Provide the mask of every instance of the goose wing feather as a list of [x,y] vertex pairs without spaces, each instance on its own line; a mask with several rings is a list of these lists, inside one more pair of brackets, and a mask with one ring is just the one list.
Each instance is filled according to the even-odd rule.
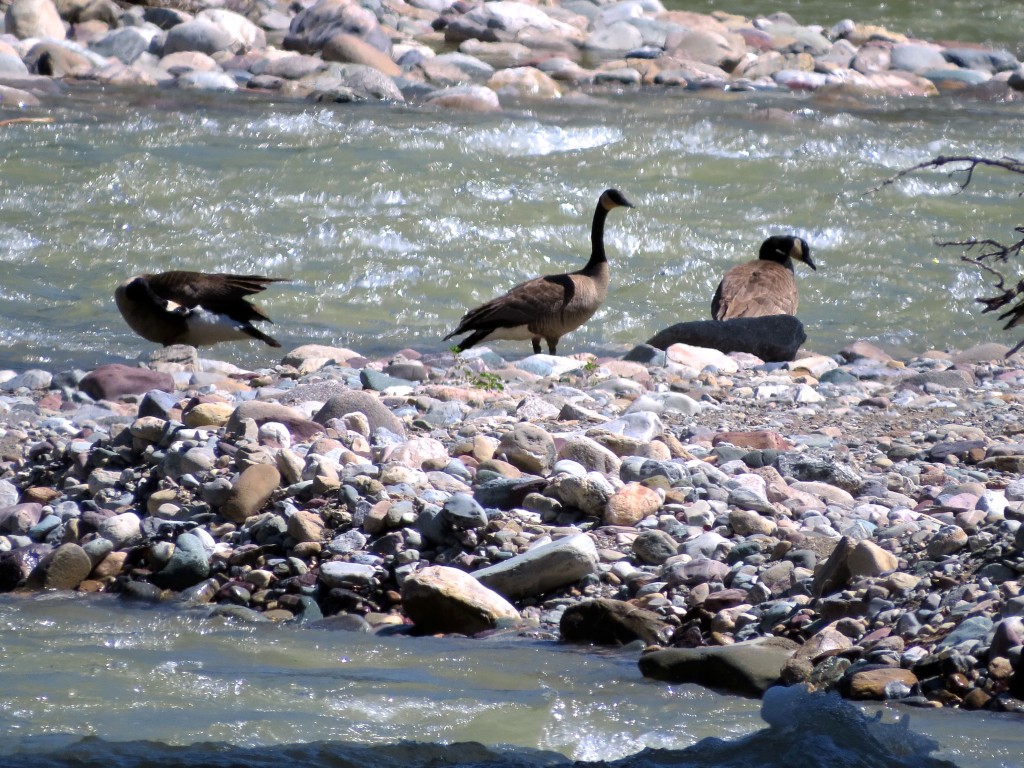
[[273,322],[260,308],[247,301],[246,297],[265,290],[271,283],[283,281],[279,278],[271,278],[255,275],[211,274],[182,271],[172,271],[148,276],[147,281],[154,293],[163,298],[188,308],[200,306],[208,310],[221,313],[241,322],[257,320]]
[[467,312],[460,321],[457,328],[445,337],[447,339],[465,332],[475,330],[490,330],[530,325],[550,313],[553,306],[563,306],[566,302],[566,284],[572,284],[567,275],[555,275],[536,278],[517,285],[504,294]]
[[795,315],[798,305],[798,294],[795,280],[791,271],[779,264],[762,260],[758,260],[737,266],[727,272],[719,285],[712,303],[713,315],[718,321],[741,317],[755,317],[782,314]]

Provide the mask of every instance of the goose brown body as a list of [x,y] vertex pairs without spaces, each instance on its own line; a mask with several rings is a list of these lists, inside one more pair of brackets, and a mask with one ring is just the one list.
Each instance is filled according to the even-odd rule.
[[273,322],[260,308],[248,301],[248,297],[266,289],[268,285],[282,280],[263,276],[183,271],[139,275],[122,282],[115,291],[115,301],[124,319],[134,332],[146,339],[163,345],[182,344],[198,346],[240,339],[256,339],[273,347],[281,347],[279,342],[251,324],[258,321]]
[[531,340],[535,354],[541,351],[541,339],[545,339],[550,354],[555,354],[560,337],[580,327],[595,314],[607,296],[610,274],[604,247],[604,225],[608,212],[616,207],[634,207],[618,190],[608,189],[600,195],[592,225],[592,252],[588,263],[580,270],[569,273],[538,277],[516,285],[505,294],[467,312],[446,339],[465,333],[471,333],[457,345],[459,352],[486,340]]
[[765,240],[761,247],[758,259],[732,268],[725,275],[719,284],[712,302],[712,317],[718,321],[744,317],[756,317],[782,314],[795,315],[799,304],[798,290],[794,276],[793,261],[800,261],[815,269],[807,242],[795,236],[773,236]]

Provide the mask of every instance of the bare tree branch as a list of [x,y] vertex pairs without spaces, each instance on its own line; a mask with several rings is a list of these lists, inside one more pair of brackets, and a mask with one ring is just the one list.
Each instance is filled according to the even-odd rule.
[[[1005,320],[1004,331],[1024,323],[1024,278],[1018,280],[1014,285],[1007,287],[1007,278],[990,263],[1008,263],[1011,258],[1020,258],[1024,253],[1024,225],[1015,227],[1013,231],[1021,237],[1014,242],[1006,244],[994,239],[973,237],[960,241],[939,242],[938,246],[951,246],[965,249],[960,260],[974,265],[994,278],[995,286],[999,293],[990,297],[980,297],[975,300],[984,306],[983,313],[1005,310],[998,316],[999,320]],[[948,175],[952,178],[956,173],[964,173],[963,179],[957,181],[959,188],[957,194],[964,191],[972,182],[975,170],[980,166],[993,167],[1013,173],[1024,175],[1024,162],[1009,156],[997,159],[965,155],[961,156],[940,156],[900,171],[866,193],[870,194],[878,191],[917,171],[941,168],[953,164],[966,166],[953,169]],[[1008,358],[1024,346],[1024,338],[1007,353]]]
[[940,156],[900,171],[869,190],[864,195],[871,194],[893,184],[899,180],[918,171],[929,169],[936,169],[952,164],[967,164],[966,168],[955,168],[947,174],[951,178],[957,173],[966,173],[964,180],[957,182],[961,192],[971,183],[975,169],[979,166],[985,166],[999,168],[1010,172],[1024,174],[1024,161],[1009,157],[1005,157],[998,159],[979,157],[966,155],[967,156]]

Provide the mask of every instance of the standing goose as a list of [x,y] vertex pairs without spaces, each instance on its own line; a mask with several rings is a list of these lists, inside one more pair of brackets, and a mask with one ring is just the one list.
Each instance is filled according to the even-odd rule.
[[197,346],[248,338],[257,339],[272,347],[281,347],[280,343],[252,325],[252,321],[273,322],[259,308],[248,301],[247,297],[266,289],[268,285],[282,279],[251,275],[211,274],[187,271],[170,271],[162,273],[137,275],[120,284],[115,291],[115,301],[127,324],[143,338],[163,345],[182,344]]
[[712,316],[716,320],[784,314],[795,315],[798,305],[798,293],[794,275],[793,261],[800,261],[817,270],[811,258],[809,245],[804,239],[792,235],[768,237],[761,246],[758,259],[734,267],[727,272],[719,284],[712,302]]
[[582,326],[598,309],[606,297],[610,274],[604,246],[604,224],[609,211],[617,207],[634,207],[617,189],[608,189],[601,194],[594,214],[592,228],[592,253],[586,265],[580,270],[570,273],[538,277],[515,286],[505,294],[469,311],[463,316],[455,330],[446,336],[446,340],[463,333],[472,332],[458,344],[455,350],[460,352],[481,342],[498,339],[513,340],[531,340],[535,355],[541,352],[540,340],[545,338],[550,354],[554,355],[560,337]]

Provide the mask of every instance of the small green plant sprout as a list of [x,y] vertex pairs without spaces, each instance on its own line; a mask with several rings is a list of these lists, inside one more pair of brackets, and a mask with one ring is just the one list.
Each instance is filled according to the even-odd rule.
[[471,383],[475,388],[482,389],[489,392],[494,391],[504,391],[505,386],[503,381],[499,375],[490,371],[483,371],[475,374],[471,380]]

